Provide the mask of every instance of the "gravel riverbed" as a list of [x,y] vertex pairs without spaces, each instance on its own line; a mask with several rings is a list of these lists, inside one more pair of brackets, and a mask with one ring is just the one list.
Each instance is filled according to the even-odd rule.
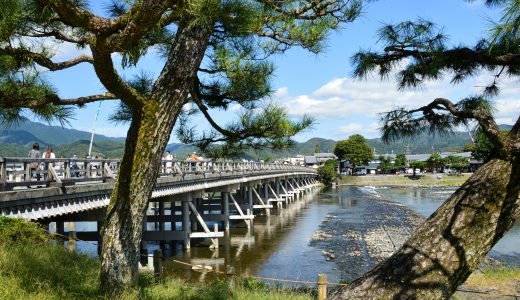
[[397,202],[385,199],[371,188],[353,187],[351,191],[355,204],[339,209],[328,214],[312,238],[310,244],[321,249],[323,254],[327,260],[334,260],[343,280],[351,281],[361,276],[375,265],[388,257],[404,243],[414,230],[424,219],[416,212]]

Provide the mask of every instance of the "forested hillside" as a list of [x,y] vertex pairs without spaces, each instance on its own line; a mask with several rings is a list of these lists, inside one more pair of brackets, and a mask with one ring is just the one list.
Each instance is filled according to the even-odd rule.
[[[54,147],[54,151],[57,156],[71,157],[74,153],[80,157],[85,157],[88,152],[90,133],[83,131],[56,126],[49,126],[34,122],[27,121],[11,127],[0,126],[0,156],[18,156],[25,157],[30,149],[33,143],[38,142],[43,147],[50,145]],[[435,136],[424,134],[415,138],[387,144],[383,143],[379,138],[367,139],[368,144],[379,154],[386,153],[404,153],[408,150],[410,154],[452,151],[459,151],[472,142],[470,136],[467,132],[456,132],[447,136]],[[318,144],[321,152],[332,152],[336,143],[333,139],[313,138],[305,142],[296,144],[290,149],[279,151],[273,151],[269,149],[258,151],[247,151],[240,156],[241,158],[252,159],[272,160],[298,155],[312,155]],[[124,151],[124,138],[114,138],[96,134],[92,151],[93,156],[116,158],[121,158]],[[176,143],[167,145],[167,149],[179,159],[183,159],[197,149],[192,146]],[[511,125],[500,125],[501,129],[510,130]]]

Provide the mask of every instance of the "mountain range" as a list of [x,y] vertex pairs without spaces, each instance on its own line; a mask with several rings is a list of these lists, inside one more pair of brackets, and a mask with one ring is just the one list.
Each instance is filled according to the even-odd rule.
[[[24,121],[8,127],[0,125],[0,157],[7,157],[12,156],[25,157],[31,148],[33,143],[38,142],[41,146],[42,151],[46,145],[52,146],[57,157],[71,157],[74,153],[81,157],[87,156],[91,133],[83,131],[56,126],[50,126],[30,121]],[[424,153],[452,151],[459,151],[472,142],[470,136],[467,132],[456,132],[447,136],[434,136],[427,134],[423,134],[417,137],[388,144],[383,143],[379,138],[367,139],[368,144],[379,154],[386,153]],[[258,151],[246,151],[241,157],[247,159],[275,159],[292,156],[297,154],[312,155],[318,145],[321,152],[332,152],[337,141],[329,139],[313,138],[305,142],[295,144],[292,148],[279,151],[269,149]],[[122,158],[125,138],[117,138],[100,135],[95,135],[92,151],[93,156],[116,158]],[[177,158],[182,159],[197,149],[193,146],[176,143],[168,144],[166,149],[171,151]],[[510,129],[511,125],[500,125],[501,129],[506,130]]]

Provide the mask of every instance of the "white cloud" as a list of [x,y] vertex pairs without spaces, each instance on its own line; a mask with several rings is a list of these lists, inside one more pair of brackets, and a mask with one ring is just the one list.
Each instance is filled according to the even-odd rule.
[[425,104],[437,97],[449,97],[447,89],[443,88],[446,83],[440,83],[426,87],[422,90],[398,92],[394,83],[376,80],[358,81],[347,78],[337,78],[327,83],[309,95],[303,95],[291,97],[285,87],[275,93],[275,97],[278,96],[278,101],[286,105],[291,115],[301,115],[305,113],[310,113],[319,118],[329,118],[344,119],[355,116],[362,116],[370,118],[375,118],[378,113],[384,112],[395,108],[399,106],[415,106]]
[[349,124],[339,127],[337,131],[343,135],[341,136],[349,136],[353,134],[361,134],[365,136],[371,136],[378,132],[379,132],[379,125],[376,123],[370,123],[372,124],[365,125],[358,123],[349,123]]
[[236,112],[241,110],[242,108],[243,107],[239,104],[233,104],[229,107],[228,111],[232,112]]
[[[368,135],[377,135],[377,120],[378,114],[400,107],[416,108],[426,104],[439,97],[447,98],[455,102],[465,97],[480,93],[484,87],[493,79],[493,73],[483,72],[480,76],[467,80],[461,84],[453,85],[449,83],[449,75],[442,80],[426,82],[421,89],[398,91],[393,80],[381,81],[376,77],[365,81],[355,80],[348,78],[339,78],[333,79],[309,94],[297,95],[291,95],[287,87],[280,88],[273,95],[274,100],[286,106],[290,115],[296,117],[308,113],[316,117],[319,124],[325,124],[342,121],[348,125],[340,126],[336,125],[336,132],[328,132],[329,135],[349,134],[360,133]],[[516,78],[500,78],[500,95],[494,99],[496,110],[497,122],[510,124],[514,123],[519,116],[520,108],[520,86]]]

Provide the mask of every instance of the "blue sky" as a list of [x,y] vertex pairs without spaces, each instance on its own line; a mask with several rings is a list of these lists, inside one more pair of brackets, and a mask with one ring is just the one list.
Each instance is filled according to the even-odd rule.
[[[419,17],[431,20],[443,28],[453,45],[466,44],[471,45],[484,34],[490,25],[489,20],[497,20],[500,11],[483,6],[483,1],[467,2],[462,0],[414,1],[406,0],[381,0],[368,3],[361,18],[352,23],[344,25],[342,29],[331,33],[325,51],[317,55],[295,48],[271,59],[277,68],[271,85],[275,91],[271,99],[286,106],[291,116],[296,118],[307,112],[315,116],[317,122],[312,131],[306,132],[295,137],[297,141],[304,141],[312,137],[328,138],[337,140],[346,138],[352,134],[359,133],[371,138],[379,136],[377,120],[377,113],[399,106],[415,107],[429,102],[437,97],[446,97],[455,100],[478,92],[481,88],[492,80],[492,74],[483,74],[455,86],[449,85],[449,79],[427,83],[422,89],[398,92],[392,79],[382,82],[376,77],[366,80],[356,80],[352,78],[352,68],[349,58],[360,49],[378,49],[376,30],[384,24],[416,19]],[[104,92],[90,65],[83,64],[69,70],[47,74],[62,97],[75,97]],[[512,124],[520,112],[520,90],[517,79],[502,78],[499,85],[503,88],[501,95],[495,99],[497,109],[496,117],[500,123]],[[117,104],[112,101],[102,103],[96,132],[110,136],[125,136],[127,127],[110,123],[107,119]],[[82,130],[90,131],[98,104],[90,104],[77,112],[76,119],[71,121],[71,127]],[[129,72],[123,77],[130,78],[132,73],[142,70],[158,75],[162,67],[161,60],[151,53],[144,58],[135,70]],[[79,53],[72,45],[63,45],[55,49],[58,54],[58,59],[67,59]],[[235,107],[231,107],[229,112],[214,112],[217,120],[222,123],[233,120]],[[197,124],[205,124],[201,115],[193,120]],[[99,11],[102,2],[96,1],[95,9]],[[177,142],[174,134],[169,142]]]

